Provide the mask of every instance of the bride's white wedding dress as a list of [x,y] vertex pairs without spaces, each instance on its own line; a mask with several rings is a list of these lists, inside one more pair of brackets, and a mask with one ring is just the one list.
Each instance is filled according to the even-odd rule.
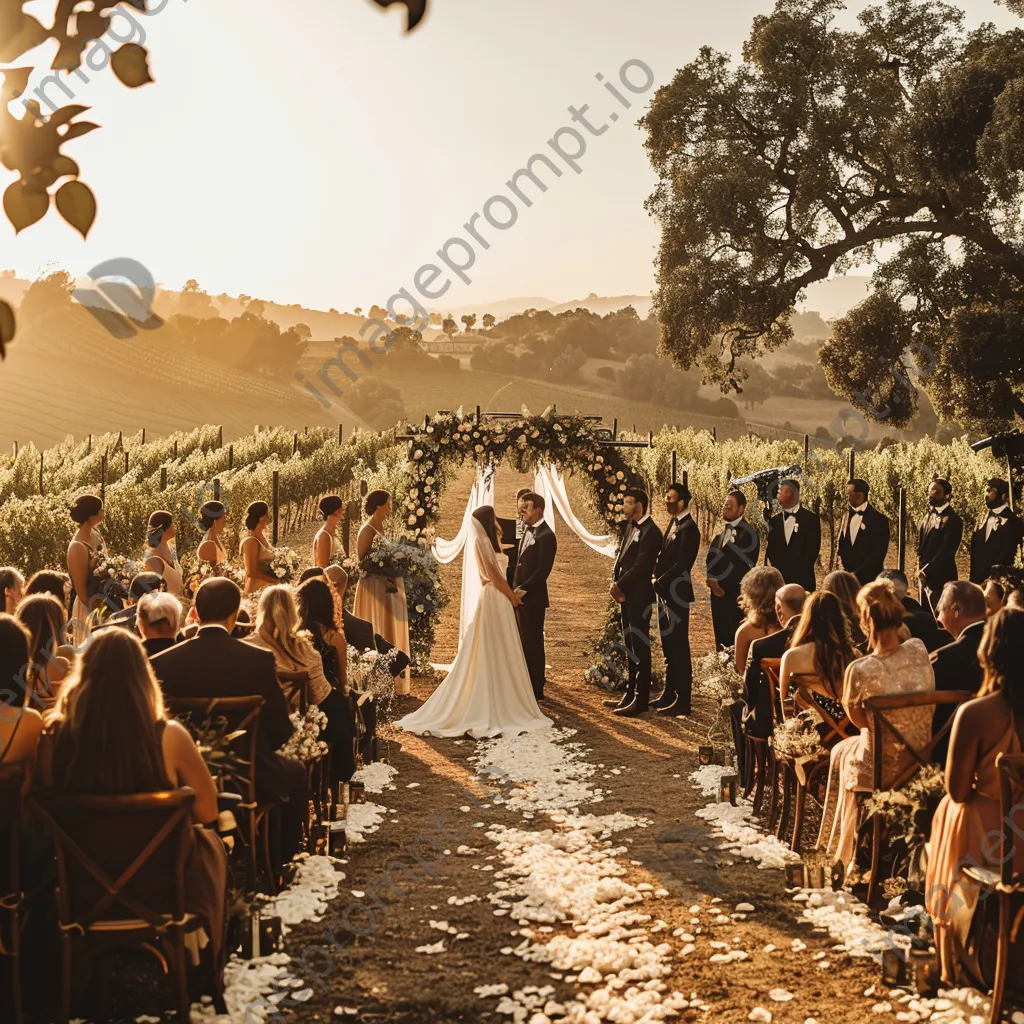
[[482,525],[474,518],[473,551],[481,585],[481,592],[473,616],[464,633],[458,654],[447,676],[423,706],[397,723],[406,732],[443,737],[471,736],[480,740],[498,735],[512,736],[550,726],[553,722],[540,712],[532,687],[518,632],[513,605],[496,585],[505,580],[504,556],[495,552]]

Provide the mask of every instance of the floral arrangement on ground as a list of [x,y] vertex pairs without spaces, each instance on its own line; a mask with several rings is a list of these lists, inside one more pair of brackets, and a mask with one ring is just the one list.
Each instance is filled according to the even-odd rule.
[[706,654],[694,662],[694,683],[697,690],[713,699],[718,711],[708,731],[708,740],[731,737],[731,707],[743,694],[744,678],[735,668],[735,647],[726,647],[719,651]]

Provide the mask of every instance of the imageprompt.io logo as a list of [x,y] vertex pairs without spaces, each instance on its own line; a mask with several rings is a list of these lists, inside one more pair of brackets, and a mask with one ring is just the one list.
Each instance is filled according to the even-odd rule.
[[157,288],[153,276],[143,264],[131,258],[115,258],[101,263],[90,270],[87,275],[95,287],[75,288],[71,297],[88,310],[111,336],[122,339],[134,338],[141,330],[156,330],[164,324],[164,320],[151,310]]

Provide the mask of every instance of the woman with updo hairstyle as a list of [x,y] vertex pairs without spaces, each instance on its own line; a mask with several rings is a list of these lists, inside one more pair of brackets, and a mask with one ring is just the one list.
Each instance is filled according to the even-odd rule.
[[[984,676],[978,697],[961,705],[955,712],[945,770],[945,794],[934,815],[927,849],[926,906],[933,923],[943,982],[950,985],[988,988],[987,969],[971,974],[964,968],[991,947],[971,930],[980,890],[960,873],[964,865],[982,866],[998,876],[1005,852],[994,839],[1004,830],[1000,815],[1000,776],[995,762],[1001,755],[1018,756],[1024,751],[1024,611],[1010,607],[996,611],[986,622],[978,653]],[[1024,979],[1024,933],[1010,948],[1008,986],[1019,989]],[[1009,822],[1019,836],[1008,855],[1013,856],[1015,874],[1024,873],[1024,844],[1019,841],[1022,829],[1011,821],[1015,814],[1020,822],[1019,809],[1011,809]],[[963,957],[968,948],[975,954],[970,958]]]
[[[904,608],[890,581],[876,581],[862,587],[857,598],[861,628],[867,638],[868,656],[850,662],[845,674],[842,702],[852,724],[861,731],[832,748],[826,798],[817,847],[848,872],[854,860],[858,819],[858,793],[871,792],[873,780],[873,751],[872,720],[863,705],[868,698],[934,691],[935,679],[927,649],[921,640],[913,637],[901,643],[898,635],[904,619]],[[887,717],[912,746],[923,747],[932,736],[932,707],[893,710]],[[883,772],[880,789],[884,790],[899,765],[900,746],[887,735],[882,756]]]
[[71,628],[73,641],[76,649],[86,640],[90,631],[90,614],[102,603],[101,582],[94,572],[107,553],[106,543],[98,528],[103,518],[103,504],[100,498],[90,493],[78,497],[69,509],[71,519],[79,526],[69,545],[67,556],[67,570],[72,582],[72,603]]
[[215,565],[222,565],[228,562],[227,553],[219,538],[226,525],[226,507],[220,500],[211,500],[201,505],[199,521],[204,532],[197,550],[198,560]]
[[175,535],[175,528],[172,513],[161,510],[152,513],[148,523],[145,566],[146,570],[161,575],[166,585],[166,592],[176,597],[181,596],[182,586],[182,570],[177,558],[176,547],[173,543]]
[[244,520],[245,534],[241,544],[241,550],[245,571],[245,581],[244,594],[252,593],[268,585],[281,583],[271,572],[270,566],[275,554],[273,546],[266,541],[264,534],[265,528],[270,519],[270,509],[266,502],[258,501],[250,504],[247,509]]
[[[373,490],[366,496],[365,507],[367,519],[360,530],[357,539],[357,555],[363,574],[357,586],[354,601],[354,615],[372,623],[375,632],[408,655],[411,651],[409,635],[408,605],[404,580],[387,575],[380,566],[378,560],[388,561],[391,545],[384,533],[384,524],[392,509],[391,495],[385,490]],[[395,681],[397,694],[408,694],[411,687],[411,671],[407,668]]]
[[334,559],[336,548],[336,529],[344,514],[345,504],[338,495],[330,495],[323,498],[319,504],[319,517],[323,520],[324,524],[315,535],[313,545],[313,565],[325,569]]
[[24,594],[25,581],[20,571],[12,567],[0,568],[0,590],[3,594],[4,606],[0,611],[13,615]]
[[739,607],[745,614],[745,618],[737,630],[734,642],[734,660],[736,671],[741,674],[745,672],[750,647],[754,641],[776,632],[781,628],[775,609],[775,595],[785,582],[778,569],[770,566],[755,566],[745,574],[740,584]]

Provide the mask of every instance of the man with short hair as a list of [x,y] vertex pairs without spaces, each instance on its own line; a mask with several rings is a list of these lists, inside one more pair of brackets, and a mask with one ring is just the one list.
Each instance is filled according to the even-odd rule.
[[531,490],[519,497],[517,509],[519,520],[523,525],[523,533],[519,542],[513,584],[514,591],[522,600],[515,610],[516,622],[535,697],[539,701],[544,699],[546,661],[544,628],[549,599],[547,582],[556,556],[557,544],[554,533],[543,519],[545,508],[545,499]]
[[516,496],[516,516],[512,518],[495,517],[498,527],[501,550],[508,556],[508,563],[506,571],[506,578],[510,588],[514,589],[514,583],[518,551],[524,534],[525,525],[518,513],[519,504],[526,495],[533,493],[531,488],[525,487],[518,490]]
[[815,565],[820,551],[821,539],[820,516],[800,503],[800,483],[794,479],[788,478],[781,481],[776,498],[781,510],[769,519],[766,553],[766,563],[778,569],[786,583],[800,584],[807,593],[816,590]]
[[660,714],[671,716],[691,714],[692,667],[689,631],[689,612],[695,598],[692,582],[692,569],[700,546],[700,531],[689,510],[691,493],[685,484],[672,483],[667,490],[664,503],[670,519],[655,568],[655,589],[658,596],[659,628],[666,665],[665,689],[654,705]]
[[987,513],[978,523],[972,534],[970,549],[970,582],[981,585],[990,577],[995,566],[1014,566],[1024,535],[1024,522],[1009,506],[1009,486],[1006,480],[992,478],[987,481],[985,501]]
[[917,578],[920,586],[920,604],[933,614],[939,597],[946,582],[958,579],[956,556],[963,535],[963,520],[950,505],[952,487],[948,480],[937,478],[929,485],[928,498],[930,509],[921,525],[919,534]]
[[196,592],[195,607],[200,624],[196,636],[154,656],[151,665],[167,697],[225,697],[258,696],[265,698],[260,717],[257,754],[257,796],[260,801],[282,800],[278,808],[280,833],[276,860],[278,867],[286,863],[299,851],[307,812],[306,770],[302,763],[277,752],[294,733],[288,706],[277,677],[273,654],[231,636],[240,609],[241,591],[229,578],[219,577],[205,580]]
[[137,612],[136,625],[149,659],[177,644],[178,633],[182,615],[182,604],[177,598],[167,592],[158,592],[143,595],[136,604]]
[[[977,656],[985,625],[986,611],[984,591],[974,583],[958,580],[946,584],[939,599],[937,608],[938,618],[953,640],[930,655],[934,673],[936,690],[970,690],[977,693],[983,681],[983,671]],[[955,708],[951,704],[935,707],[933,719],[933,736],[937,733],[953,715]],[[948,735],[936,749],[934,760],[944,765],[948,744]]]
[[789,647],[806,600],[807,592],[801,584],[785,584],[775,594],[775,612],[782,629],[754,641],[750,647],[744,680],[744,700],[746,707],[743,718],[743,730],[753,737],[766,738],[770,735],[772,718],[772,689],[761,667],[761,659],[766,658],[780,658]]
[[742,577],[757,564],[760,550],[760,539],[756,530],[744,518],[747,501],[743,491],[734,488],[725,496],[722,509],[723,525],[709,545],[706,558],[706,580],[710,595],[711,610],[716,649],[734,645],[736,632],[743,618],[738,602]]
[[649,497],[645,491],[630,488],[623,497],[624,528],[613,570],[613,582],[610,588],[611,595],[620,607],[622,630],[628,665],[628,680],[626,693],[620,702],[604,702],[615,704],[613,713],[623,717],[634,717],[647,712],[649,707],[652,653],[651,649],[650,622],[656,598],[652,577],[663,540],[661,531],[649,514]]
[[873,581],[883,569],[890,541],[890,520],[868,502],[869,488],[867,481],[856,477],[847,483],[848,510],[841,526],[838,543],[838,554],[844,570],[856,576],[861,586]]
[[897,569],[884,569],[877,577],[878,581],[889,582],[893,588],[897,598],[904,607],[905,617],[904,621],[912,636],[921,640],[929,652],[933,652],[948,643],[952,638],[937,623],[935,619],[914,599],[909,594],[909,583],[905,573]]

